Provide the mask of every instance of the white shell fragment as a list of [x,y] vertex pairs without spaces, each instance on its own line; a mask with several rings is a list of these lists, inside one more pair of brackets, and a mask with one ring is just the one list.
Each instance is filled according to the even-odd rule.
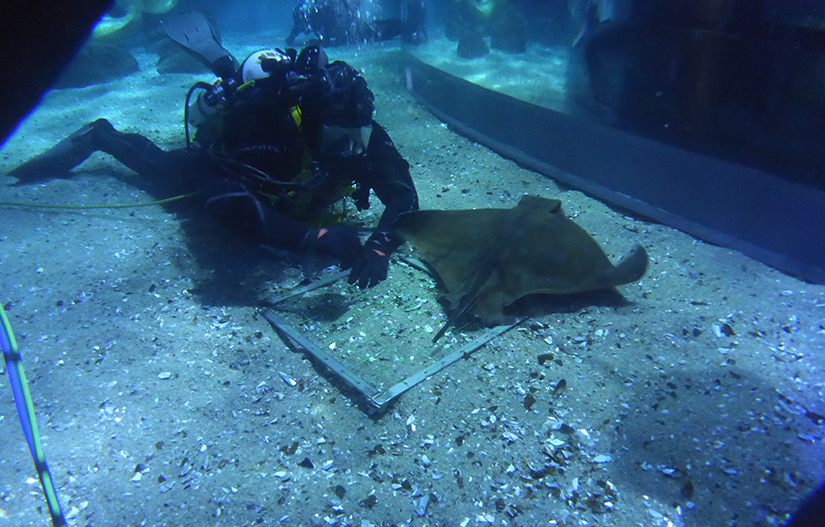
[[592,446],[595,444],[589,432],[585,429],[577,429],[573,435],[575,439],[580,445],[587,446]]
[[563,423],[556,419],[552,418],[548,418],[542,426],[542,430],[545,435],[550,431],[554,430],[558,430],[562,427]]
[[665,466],[661,466],[657,467],[662,473],[668,476],[672,476],[676,473],[676,469]]
[[505,431],[502,437],[510,442],[514,442],[518,440],[519,440],[519,436],[512,432],[508,431]]
[[296,381],[288,375],[285,373],[280,371],[278,372],[281,378],[285,383],[291,387],[293,387],[297,385],[297,381]]
[[545,442],[554,447],[558,447],[562,446],[566,443],[565,442],[554,437],[548,438]]

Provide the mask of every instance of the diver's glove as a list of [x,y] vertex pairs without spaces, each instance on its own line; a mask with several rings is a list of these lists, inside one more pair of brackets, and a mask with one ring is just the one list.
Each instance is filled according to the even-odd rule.
[[354,284],[357,282],[360,288],[372,287],[376,285],[387,278],[389,259],[391,251],[388,246],[392,243],[387,233],[383,232],[376,232],[366,241],[358,259],[355,263],[348,279],[348,284]]
[[338,257],[341,261],[342,268],[346,269],[352,267],[359,257],[362,248],[356,231],[350,227],[343,225],[337,225],[326,228],[314,228],[309,230],[305,236],[302,245],[303,250]]

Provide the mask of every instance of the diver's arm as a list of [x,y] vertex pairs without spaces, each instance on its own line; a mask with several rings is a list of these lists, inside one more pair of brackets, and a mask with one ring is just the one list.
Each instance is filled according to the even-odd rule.
[[303,29],[298,26],[297,24],[293,24],[290,34],[286,37],[285,42],[288,46],[292,46],[299,35],[303,33]]
[[[370,169],[361,182],[362,188],[368,192],[366,186],[371,187],[386,207],[374,232],[365,243],[360,255],[354,264],[348,280],[350,284],[358,284],[361,288],[373,286],[387,278],[389,257],[405,241],[392,231],[392,224],[400,214],[418,209],[418,198],[409,170],[409,165],[397,151],[385,130],[373,121],[373,129],[368,151]],[[360,206],[365,207],[363,200]]]
[[385,209],[376,228],[376,233],[386,233],[387,240],[386,247],[391,251],[395,251],[404,241],[392,234],[392,223],[403,213],[418,210],[418,196],[409,169],[409,165],[396,149],[387,132],[379,125],[373,121],[373,130],[368,150],[371,166],[369,185],[384,205]]
[[285,249],[320,253],[339,258],[344,267],[351,266],[361,251],[361,246],[355,231],[345,226],[335,226],[328,228],[314,228],[275,210],[238,180],[215,178],[205,186],[205,209],[216,219],[239,236],[246,238],[254,242]]

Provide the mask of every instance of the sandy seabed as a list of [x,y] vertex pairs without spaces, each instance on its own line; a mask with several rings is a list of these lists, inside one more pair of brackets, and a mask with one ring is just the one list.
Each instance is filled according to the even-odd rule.
[[[706,526],[778,524],[824,476],[822,441],[825,287],[803,283],[735,252],[704,243],[671,228],[635,219],[514,163],[458,135],[430,115],[405,90],[396,44],[329,50],[362,70],[376,95],[377,116],[411,165],[423,209],[513,207],[524,193],[561,199],[566,213],[593,235],[614,261],[639,242],[652,258],[644,280],[620,288],[626,304],[574,299],[561,306],[538,302],[532,319],[404,394],[383,412],[374,413],[335,378],[284,345],[257,310],[303,281],[329,275],[329,262],[243,245],[197,214],[159,205],[125,209],[51,210],[3,205],[0,251],[2,301],[17,334],[37,412],[46,455],[71,524],[104,526],[249,525],[526,525]],[[364,293],[340,282],[278,307],[312,340],[384,384],[481,334],[481,328],[467,327],[448,332],[440,349],[429,341],[444,321],[436,284],[423,273],[394,258],[388,281]],[[153,55],[140,52],[141,72],[111,84],[51,92],[0,153],[0,174],[91,120],[106,116],[119,130],[141,132],[165,148],[182,147],[182,105],[187,87],[206,76],[155,73]],[[150,202],[138,178],[106,155],[95,154],[71,177],[23,187],[0,186],[1,201],[95,205]],[[0,526],[51,525],[5,377],[0,382]],[[257,48],[230,35],[225,44],[239,56]],[[372,226],[382,210],[373,196],[373,208],[360,218]]]

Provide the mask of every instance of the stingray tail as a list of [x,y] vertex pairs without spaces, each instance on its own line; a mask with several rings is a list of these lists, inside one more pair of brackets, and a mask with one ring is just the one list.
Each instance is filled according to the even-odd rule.
[[648,256],[645,250],[641,245],[638,245],[614,267],[613,279],[614,285],[620,285],[636,281],[642,277],[646,271],[648,263]]
[[478,296],[470,298],[465,294],[459,301],[455,308],[450,310],[447,317],[447,321],[433,338],[432,342],[435,343],[444,335],[449,328],[454,326],[457,321],[461,321],[467,313],[471,312],[478,302]]

